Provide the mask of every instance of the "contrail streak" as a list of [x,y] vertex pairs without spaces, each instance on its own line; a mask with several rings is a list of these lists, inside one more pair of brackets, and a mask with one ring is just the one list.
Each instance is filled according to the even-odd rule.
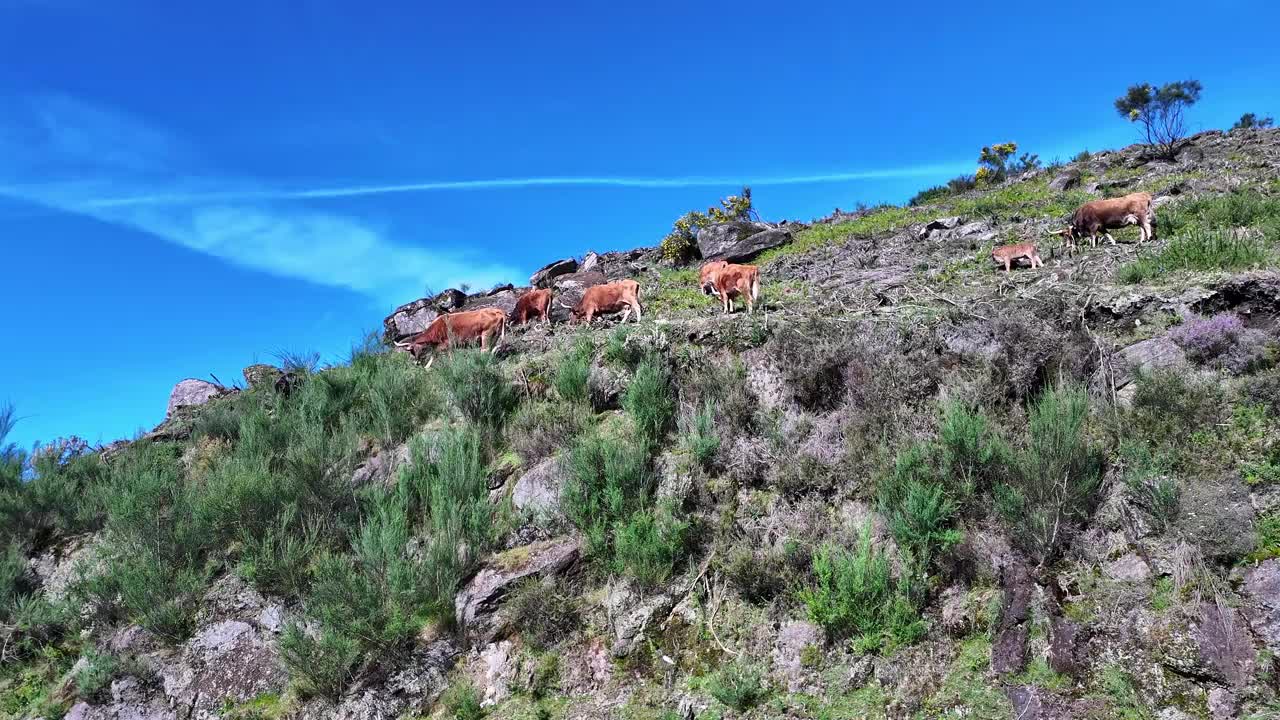
[[738,177],[697,176],[666,178],[586,176],[558,176],[436,181],[396,184],[362,185],[310,189],[258,190],[196,193],[154,194],[88,200],[87,206],[96,208],[210,202],[333,199],[392,194],[443,191],[466,191],[521,188],[583,186],[641,188],[653,189],[720,186],[743,184],[754,186],[774,186],[827,183],[951,174],[964,171],[965,165],[934,165],[903,168],[788,176]]

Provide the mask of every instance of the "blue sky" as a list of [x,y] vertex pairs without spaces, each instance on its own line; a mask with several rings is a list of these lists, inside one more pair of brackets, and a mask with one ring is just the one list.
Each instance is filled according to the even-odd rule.
[[1125,13],[1114,3],[881,3],[514,3],[190,3],[0,0],[0,241],[7,270],[0,302],[0,402],[12,402],[23,418],[12,439],[24,444],[70,434],[105,442],[159,422],[171,384],[184,377],[239,379],[239,368],[283,350],[316,350],[335,360],[396,305],[417,298],[426,287],[518,281],[554,257],[655,244],[679,214],[749,184],[766,219],[809,219],[858,202],[902,201],[916,190],[972,168],[980,146],[1009,139],[1046,159],[1132,142],[1134,129],[1116,117],[1110,103],[1132,82],[1199,78],[1206,93],[1189,117],[1194,129],[1225,127],[1246,110],[1279,116],[1280,63],[1272,36],[1280,11],[1274,2],[1162,3]]

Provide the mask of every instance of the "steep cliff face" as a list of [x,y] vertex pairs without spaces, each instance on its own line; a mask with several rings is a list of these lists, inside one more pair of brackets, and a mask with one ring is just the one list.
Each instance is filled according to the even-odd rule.
[[[0,465],[0,717],[151,718],[863,718],[1265,718],[1276,714],[1280,636],[1280,130],[1196,135],[1174,162],[1150,161],[1134,146],[920,206],[875,208],[813,221],[708,233],[707,248],[750,248],[764,280],[765,311],[727,316],[697,286],[697,267],[672,267],[648,249],[552,262],[530,284],[557,290],[552,325],[511,328],[495,356],[456,352],[426,371],[389,346],[446,312],[513,305],[523,287],[411,300],[386,318],[384,342],[333,368],[251,366],[242,388],[179,385],[167,421],[151,434],[96,451],[70,442],[32,457],[28,480],[17,479],[13,452]],[[1113,231],[1120,243],[1066,253],[1054,233],[1080,202],[1140,190],[1156,196],[1156,241],[1138,247],[1136,228]],[[642,283],[642,322],[564,323],[585,288],[625,276]],[[989,258],[995,245],[1035,241],[1046,266],[1002,272]]]

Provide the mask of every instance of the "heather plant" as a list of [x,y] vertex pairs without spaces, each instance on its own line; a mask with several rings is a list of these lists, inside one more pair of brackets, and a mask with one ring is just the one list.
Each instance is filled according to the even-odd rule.
[[709,678],[708,687],[711,694],[718,701],[739,713],[746,713],[764,701],[769,694],[765,678],[758,667],[737,660],[721,668]]
[[1268,359],[1268,337],[1260,331],[1245,328],[1239,316],[1233,313],[1223,313],[1208,318],[1196,317],[1189,319],[1170,333],[1170,338],[1185,351],[1189,359],[1197,363],[1222,368],[1237,373],[1255,369],[1263,365]]

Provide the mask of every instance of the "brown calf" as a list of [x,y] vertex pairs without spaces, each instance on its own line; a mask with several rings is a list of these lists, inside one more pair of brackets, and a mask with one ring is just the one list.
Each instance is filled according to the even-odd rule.
[[[490,337],[497,332],[498,338],[493,347],[494,353],[504,337],[507,319],[505,313],[496,308],[484,308],[478,310],[445,314],[438,317],[422,332],[412,337],[407,342],[395,342],[396,346],[407,350],[416,359],[420,360],[423,352],[428,348],[438,351],[447,350],[456,345],[479,339],[482,350],[487,350]],[[434,362],[434,354],[427,366]]]
[[1085,203],[1076,210],[1071,217],[1068,226],[1061,234],[1069,248],[1074,249],[1079,238],[1088,235],[1091,247],[1096,246],[1100,231],[1114,245],[1115,241],[1108,230],[1137,224],[1140,228],[1140,243],[1154,238],[1152,196],[1145,191],[1117,198],[1098,200]]
[[552,289],[535,289],[521,295],[518,299],[512,315],[511,322],[516,325],[523,324],[533,319],[541,318],[545,324],[550,324],[550,316],[549,311],[552,300]]
[[750,265],[727,264],[713,275],[713,281],[717,295],[721,298],[723,311],[726,315],[733,311],[733,298],[740,296],[745,300],[749,314],[753,314],[755,302],[759,299],[760,291],[759,267]]
[[1034,244],[1029,242],[1024,242],[1004,246],[993,249],[991,256],[994,261],[1003,264],[1006,273],[1010,271],[1013,262],[1024,257],[1030,260],[1032,269],[1044,266],[1038,254],[1038,250]]
[[699,273],[699,287],[705,295],[712,295],[717,293],[714,282],[715,274],[728,265],[727,261],[719,260],[708,262],[701,266]]
[[586,290],[581,300],[572,310],[573,317],[589,324],[595,315],[623,311],[622,322],[626,322],[633,309],[638,323],[641,316],[641,307],[639,300],[640,286],[635,280],[626,279],[591,287]]

